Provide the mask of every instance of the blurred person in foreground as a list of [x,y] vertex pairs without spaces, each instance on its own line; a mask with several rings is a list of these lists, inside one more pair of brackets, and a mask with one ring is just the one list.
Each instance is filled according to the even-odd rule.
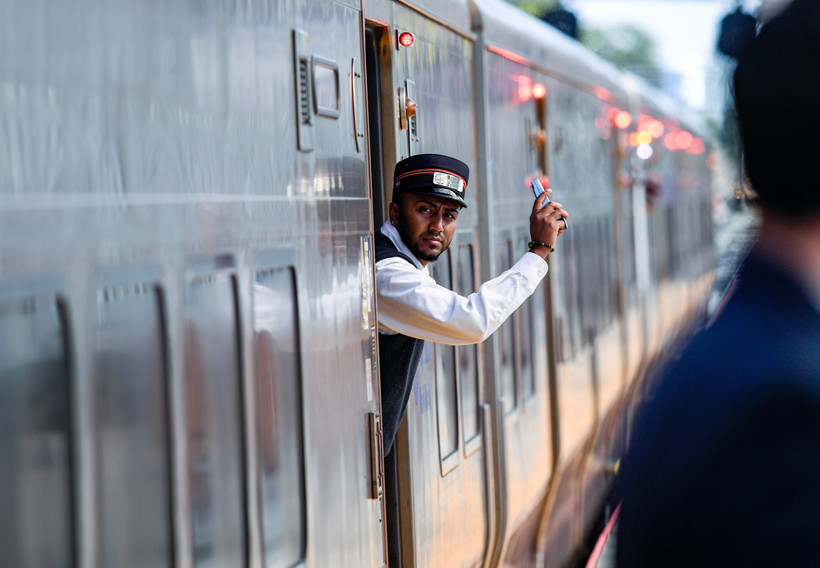
[[761,220],[759,237],[739,271],[729,296],[714,321],[698,334],[665,373],[651,399],[640,412],[618,482],[621,507],[617,540],[617,559],[619,568],[654,566],[813,566],[820,566],[820,192],[820,0],[795,0],[782,14],[766,24],[739,61],[733,80],[748,177],[758,197]]

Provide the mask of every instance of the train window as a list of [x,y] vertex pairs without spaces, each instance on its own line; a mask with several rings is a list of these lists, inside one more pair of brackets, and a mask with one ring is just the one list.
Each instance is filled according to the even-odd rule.
[[591,254],[595,251],[590,246],[590,222],[588,221],[576,225],[577,233],[573,236],[577,237],[576,259],[579,265],[578,295],[577,302],[580,315],[580,346],[584,347],[588,345],[593,324],[594,309],[592,296],[594,284],[592,270],[595,260]]
[[95,371],[92,389],[94,416],[94,440],[97,496],[99,504],[100,552],[103,565],[141,566],[171,566],[173,553],[172,543],[168,416],[165,349],[161,297],[158,289],[151,283],[104,285],[97,292],[97,337],[95,349]]
[[601,324],[603,328],[611,322],[612,304],[611,294],[610,261],[614,253],[611,249],[612,240],[608,234],[608,226],[607,218],[602,216],[598,222],[598,246],[600,250],[600,264],[599,268],[600,272],[601,290]]
[[548,338],[549,344],[553,346],[555,350],[556,361],[560,363],[568,358],[568,354],[571,347],[570,340],[570,325],[569,317],[571,313],[569,304],[570,292],[570,270],[572,257],[568,245],[571,241],[568,231],[561,238],[561,256],[556,256],[550,260],[550,271],[547,277],[550,281],[550,296],[548,300],[551,306],[552,328],[553,338]]
[[601,317],[601,289],[600,274],[601,252],[598,237],[598,227],[597,218],[593,217],[589,221],[586,231],[587,240],[585,248],[586,274],[585,305],[589,308],[588,325],[587,329],[591,332],[599,329]]
[[[465,443],[477,437],[480,430],[480,406],[478,364],[478,345],[464,345],[456,347],[462,416],[462,429],[463,439]],[[465,296],[475,292],[473,249],[472,244],[464,244],[457,247],[455,291]]]
[[253,296],[253,320],[256,366],[256,392],[260,493],[260,504],[265,564],[267,568],[288,568],[305,558],[306,524],[302,419],[302,405],[299,332],[295,273],[292,267],[262,268],[256,271]]
[[605,259],[602,223],[602,216],[595,217],[591,224],[590,244],[592,248],[590,252],[594,260],[591,265],[592,275],[592,288],[590,292],[590,299],[594,306],[593,326],[596,331],[600,331],[603,327],[605,322],[605,316],[607,288],[605,282]]
[[636,279],[635,246],[634,220],[633,209],[631,205],[632,195],[631,197],[632,190],[629,186],[618,198],[622,200],[621,211],[621,217],[617,222],[619,233],[618,238],[622,241],[623,245],[620,251],[620,256],[623,262],[620,267],[625,296],[623,308],[628,311],[632,306],[634,297],[632,293]]
[[4,566],[41,566],[68,567],[74,565],[71,488],[72,484],[69,369],[64,311],[54,295],[38,295],[0,303],[0,393],[0,541]]
[[[508,318],[499,328],[496,332],[501,353],[499,384],[503,403],[503,408],[505,415],[514,411],[517,406],[517,392],[515,365],[516,361],[515,352],[515,318]],[[511,266],[513,239],[505,239],[500,242],[498,265],[500,270],[507,270]]]
[[232,273],[224,271],[191,273],[188,277],[185,296],[186,352],[186,368],[185,387],[188,457],[194,560],[196,566],[240,566],[245,564],[246,529],[244,512],[242,427],[239,348],[235,282]]
[[665,228],[667,236],[667,275],[671,280],[677,276],[678,270],[677,244],[679,232],[683,228],[678,224],[679,212],[677,207],[666,206],[666,226]]
[[[518,367],[521,385],[522,400],[527,400],[535,394],[534,355],[532,342],[533,334],[533,298],[529,297],[516,311],[514,315],[517,334],[516,343],[516,351],[518,359]],[[529,240],[526,235],[520,242],[524,243]]]
[[[454,461],[446,459],[452,456],[457,457],[458,443],[458,424],[456,358],[455,347],[449,345],[437,343],[435,347],[436,355],[436,386],[438,429],[440,455],[443,466],[442,473],[446,473],[454,465]],[[452,290],[452,277],[449,251],[445,251],[432,266],[432,275],[439,284]]]
[[589,239],[588,243],[591,257],[590,268],[591,285],[589,291],[589,299],[593,306],[593,315],[591,321],[593,330],[598,331],[602,328],[604,317],[605,290],[603,278],[603,256],[604,256],[601,230],[600,217],[596,217],[591,220],[589,228]]
[[671,244],[669,238],[670,234],[669,229],[671,226],[670,209],[662,204],[656,207],[656,212],[652,218],[652,228],[655,236],[653,244],[655,248],[654,254],[656,271],[655,274],[658,281],[665,281],[670,275],[670,250]]
[[340,107],[339,70],[336,62],[316,56],[312,56],[312,88],[315,115],[331,118],[338,118],[340,114]]
[[605,217],[602,221],[602,248],[603,252],[602,267],[604,274],[605,319],[607,323],[612,322],[615,312],[615,300],[617,292],[614,265],[615,253],[614,240],[611,219]]
[[613,222],[611,218],[605,218],[604,243],[605,250],[604,263],[606,274],[608,309],[607,320],[611,322],[617,316],[618,294],[618,283],[616,265],[617,258],[615,244],[616,240]]
[[[581,323],[579,298],[580,292],[580,279],[579,274],[580,262],[577,258],[579,232],[574,230],[565,232],[562,237],[562,263],[559,279],[563,279],[563,299],[565,304],[559,308],[567,314],[566,337],[568,349],[566,353],[567,358],[571,358],[580,347]],[[575,222],[573,228],[580,227],[580,223]]]

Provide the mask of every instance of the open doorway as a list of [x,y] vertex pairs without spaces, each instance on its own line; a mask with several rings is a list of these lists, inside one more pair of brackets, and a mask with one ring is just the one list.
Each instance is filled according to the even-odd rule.
[[[373,212],[373,223],[374,231],[379,231],[388,215],[387,207],[392,195],[392,170],[386,161],[396,154],[394,145],[389,143],[391,133],[394,127],[390,121],[385,119],[385,109],[390,109],[390,97],[392,90],[390,54],[392,50],[389,28],[369,23],[365,29],[365,72],[367,89],[369,136],[369,151]],[[384,459],[386,529],[389,566],[399,568],[403,565],[402,556],[401,525],[398,464],[397,453],[394,448]]]
[[378,27],[367,25],[365,32],[365,47],[367,94],[368,107],[370,173],[372,184],[373,216],[374,227],[377,231],[386,219],[386,203],[384,155],[382,104],[383,91],[382,86],[382,68],[380,55],[382,43],[388,33],[387,28]]

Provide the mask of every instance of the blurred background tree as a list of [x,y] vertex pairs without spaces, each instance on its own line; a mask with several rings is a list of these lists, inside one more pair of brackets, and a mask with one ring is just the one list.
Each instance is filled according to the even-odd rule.
[[583,27],[579,37],[584,45],[603,58],[628,71],[643,78],[652,85],[661,87],[661,72],[657,63],[656,48],[653,38],[645,31],[632,25],[622,25],[604,30],[597,28]]
[[[593,26],[572,13],[575,0],[542,0],[506,0],[529,14],[550,24],[578,41],[595,53],[619,67],[635,74],[663,91],[679,103],[687,105],[688,101],[682,97],[674,73],[664,72],[660,59],[660,47],[652,35],[653,29],[626,24]],[[744,11],[740,0],[735,0],[737,5],[719,21],[720,29],[716,50],[723,58],[726,67],[722,72],[723,93],[712,92],[712,107],[716,106],[715,101],[723,100],[722,110],[713,114],[701,108],[701,115],[712,140],[721,150],[718,170],[722,172],[721,188],[731,188],[728,204],[732,210],[746,210],[745,177],[742,166],[741,148],[736,115],[728,84],[735,64],[734,59],[740,55],[754,36],[758,25],[756,17]],[[771,0],[770,4],[781,4],[783,0]]]
[[572,12],[564,7],[559,0],[507,0],[522,10],[550,24],[579,41],[598,55],[614,64],[643,78],[652,85],[661,86],[661,71],[657,61],[656,45],[650,34],[644,30],[632,25],[622,25],[605,29],[588,26],[577,20]]

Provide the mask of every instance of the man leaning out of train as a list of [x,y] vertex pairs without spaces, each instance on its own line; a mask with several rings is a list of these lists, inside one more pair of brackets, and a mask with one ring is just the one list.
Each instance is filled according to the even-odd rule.
[[556,240],[566,227],[567,211],[558,203],[546,201],[550,190],[536,199],[530,215],[530,249],[510,268],[497,277],[484,283],[477,292],[465,297],[437,284],[429,273],[429,263],[436,260],[449,246],[457,227],[460,209],[468,206],[465,199],[469,174],[469,167],[458,159],[438,154],[419,154],[398,162],[395,167],[392,201],[389,205],[389,218],[375,235],[376,287],[379,309],[379,338],[384,448],[386,454],[390,452],[400,421],[404,415],[425,341],[457,345],[478,343],[490,336],[534,291],[548,271],[546,257],[553,251]]
[[708,567],[745,566],[820,567],[820,293],[820,189],[817,182],[820,151],[820,110],[818,92],[820,72],[820,1],[795,0],[784,13],[767,23],[740,58],[734,74],[734,93],[749,181],[757,196],[761,219],[759,236],[736,276],[732,292],[713,322],[697,335],[664,375],[652,399],[640,413],[618,480],[622,504],[617,535],[618,566],[625,568],[665,566]]

